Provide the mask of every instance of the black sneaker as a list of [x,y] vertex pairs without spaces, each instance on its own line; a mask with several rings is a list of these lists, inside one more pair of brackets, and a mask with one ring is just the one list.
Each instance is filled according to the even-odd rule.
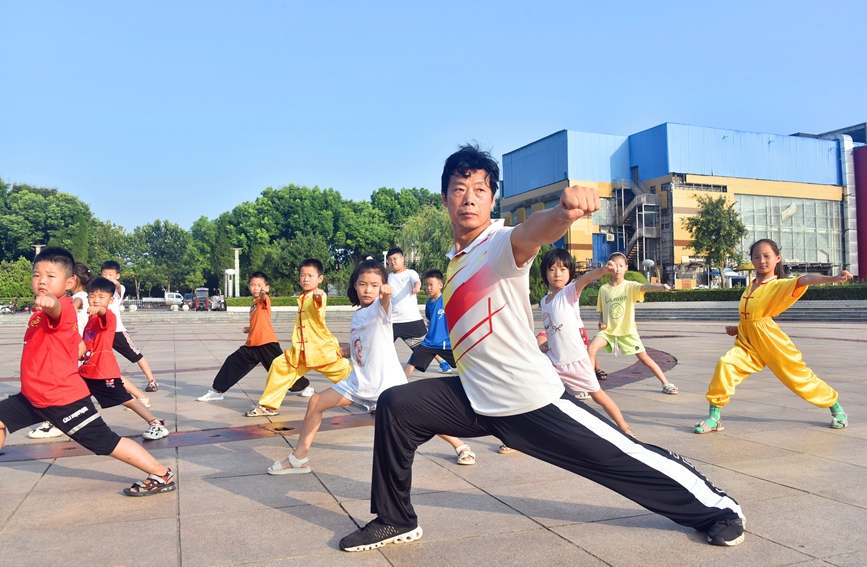
[[349,552],[370,550],[378,548],[390,543],[404,543],[420,539],[424,533],[420,526],[407,530],[402,530],[386,524],[377,517],[365,526],[341,539],[339,545],[341,550]]
[[736,546],[744,541],[744,519],[739,518],[727,519],[717,521],[708,531],[708,543],[721,546]]
[[158,385],[156,381],[150,381],[147,386],[145,390],[147,392],[154,392],[158,390]]

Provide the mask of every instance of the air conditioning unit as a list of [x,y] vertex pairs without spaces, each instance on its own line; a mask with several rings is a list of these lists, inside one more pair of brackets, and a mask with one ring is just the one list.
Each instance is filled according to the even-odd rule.
[[606,242],[614,242],[615,240],[615,235],[611,233],[609,233],[605,235],[605,238]]

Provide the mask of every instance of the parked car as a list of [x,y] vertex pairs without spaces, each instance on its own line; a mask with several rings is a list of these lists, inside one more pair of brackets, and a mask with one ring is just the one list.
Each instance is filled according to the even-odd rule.
[[199,287],[194,290],[194,296],[192,308],[198,311],[210,310],[210,304],[209,289],[206,287]]
[[225,311],[227,307],[226,304],[225,299],[220,289],[216,289],[216,294],[211,297],[210,309],[213,310]]
[[183,304],[183,297],[180,293],[174,292],[165,292],[163,298],[153,297],[142,298],[142,302],[143,306],[170,306],[175,305],[179,306]]
[[185,293],[184,296],[183,302],[188,308],[192,309],[193,302],[195,297],[193,293]]

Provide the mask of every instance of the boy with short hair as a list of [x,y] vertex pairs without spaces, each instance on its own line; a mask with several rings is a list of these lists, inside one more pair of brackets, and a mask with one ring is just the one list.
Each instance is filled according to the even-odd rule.
[[82,335],[85,350],[79,372],[92,395],[103,409],[121,405],[135,412],[149,424],[149,428],[141,436],[146,439],[155,440],[168,436],[169,432],[165,426],[165,420],[158,420],[142,402],[127,391],[112,349],[116,326],[115,316],[107,307],[114,301],[115,285],[109,279],[99,277],[89,283],[87,287],[89,308],[87,309],[88,319]]
[[[247,286],[253,298],[249,318],[249,325],[243,329],[248,341],[226,359],[213,381],[213,385],[206,394],[196,399],[203,402],[224,400],[223,393],[236,384],[260,363],[269,372],[273,360],[283,354],[283,350],[278,341],[271,322],[272,309],[269,294],[270,288],[266,274],[260,271],[250,273]],[[302,387],[309,383],[305,378]]]
[[55,424],[75,441],[98,455],[108,455],[132,465],[148,474],[148,478],[123,491],[130,496],[146,496],[175,490],[177,486],[172,470],[162,465],[134,441],[120,437],[107,426],[91,401],[89,389],[79,375],[77,363],[81,341],[77,328],[77,316],[71,299],[65,294],[74,284],[72,273],[74,259],[68,251],[48,246],[35,259],[31,284],[35,297],[35,308],[25,333],[21,364],[21,392],[0,402],[0,448],[4,444],[7,434],[45,420]]
[[[401,248],[395,247],[386,252],[387,263],[391,271],[388,278],[388,284],[393,290],[392,301],[393,323],[393,335],[395,342],[399,337],[413,352],[424,341],[427,335],[427,329],[419,311],[416,297],[421,287],[421,281],[416,271],[406,268],[404,254]],[[451,367],[448,362],[437,356],[441,372],[451,374]]]
[[133,343],[121,319],[120,308],[125,292],[125,287],[119,283],[120,264],[112,259],[101,264],[101,276],[113,282],[116,287],[114,297],[115,301],[108,307],[116,317],[117,327],[113,342],[113,349],[119,353],[130,362],[137,363],[147,378],[148,383],[145,392],[154,392],[158,390],[158,385],[153,375],[148,362],[142,353]]
[[[267,377],[265,389],[256,407],[244,414],[248,417],[277,415],[287,391],[296,391],[299,387],[298,383],[303,380],[305,386],[310,383],[303,376],[310,370],[316,370],[335,384],[348,377],[353,367],[342,354],[342,350],[337,340],[325,325],[325,316],[327,296],[319,286],[324,280],[322,263],[315,259],[306,259],[299,265],[299,282],[303,291],[298,297],[298,312],[292,336],[290,349],[281,353],[273,360]],[[310,387],[304,393],[315,394]]]

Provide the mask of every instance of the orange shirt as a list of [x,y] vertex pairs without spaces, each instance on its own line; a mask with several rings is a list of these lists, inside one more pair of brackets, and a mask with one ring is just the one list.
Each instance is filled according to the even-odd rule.
[[250,312],[250,318],[248,338],[245,345],[250,347],[279,342],[278,341],[271,323],[271,301],[269,296],[262,292],[258,297],[254,299]]

